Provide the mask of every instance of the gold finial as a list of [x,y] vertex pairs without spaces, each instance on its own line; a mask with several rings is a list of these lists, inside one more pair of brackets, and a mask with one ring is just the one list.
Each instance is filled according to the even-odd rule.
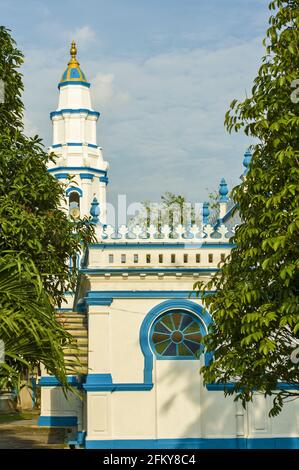
[[71,44],[70,52],[71,58],[68,64],[69,65],[75,65],[79,66],[79,62],[78,62],[76,57],[77,51],[77,49],[75,41],[73,40]]

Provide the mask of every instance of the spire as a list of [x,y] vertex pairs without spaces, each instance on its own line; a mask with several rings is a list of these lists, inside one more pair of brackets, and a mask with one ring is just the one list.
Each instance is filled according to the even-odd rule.
[[70,52],[71,58],[68,64],[68,66],[76,66],[78,67],[80,65],[78,61],[77,60],[77,56],[76,58],[77,53],[77,49],[75,41],[73,40],[71,44]]
[[80,65],[77,59],[77,47],[74,39],[71,44],[70,51],[70,55],[71,57],[68,63],[68,65],[61,78],[58,88],[62,86],[73,84],[79,84],[86,87],[90,87],[90,86],[84,73],[80,67]]

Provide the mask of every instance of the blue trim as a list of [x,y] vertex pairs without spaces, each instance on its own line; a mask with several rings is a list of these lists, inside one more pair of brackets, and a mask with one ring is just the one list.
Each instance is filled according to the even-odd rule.
[[[109,291],[88,291],[85,300],[88,305],[91,301],[95,302],[98,300],[107,300],[131,298],[138,298],[136,299],[145,298],[180,299],[197,298],[201,298],[201,294],[197,295],[197,292],[193,291],[184,290],[180,291],[166,290],[131,290],[127,291],[123,290],[116,291],[113,290]],[[217,291],[208,291],[206,295],[211,294]],[[93,305],[97,305],[94,302]]]
[[68,81],[60,82],[58,85],[58,90],[61,87],[69,85],[81,85],[90,88],[90,83],[83,81],[79,81],[80,80],[76,81]]
[[208,391],[226,391],[233,390],[235,384],[233,383],[222,384],[220,383],[209,383],[211,384],[206,384],[206,387]]
[[71,445],[78,446],[82,446],[84,447],[85,445],[86,431],[78,431],[77,434],[76,440],[74,440],[68,441],[68,445],[71,446]]
[[160,315],[168,311],[168,310],[177,309],[185,310],[198,316],[202,323],[204,324],[206,332],[212,321],[211,317],[207,311],[200,305],[188,300],[168,300],[159,304],[150,310],[144,319],[141,326],[139,340],[141,349],[144,356],[144,383],[152,383],[153,355],[153,353],[150,347],[149,334],[151,327],[155,319]]
[[107,185],[109,181],[108,182],[108,177],[106,176],[100,176],[99,180],[101,181],[99,182],[105,182]]
[[111,298],[94,298],[96,299],[90,298],[85,298],[84,301],[84,311],[86,310],[85,306],[88,305],[108,306],[110,306],[112,303],[113,299]]
[[[214,383],[206,384],[206,386],[207,390],[212,391],[229,391],[234,390],[236,383],[232,382],[224,384],[222,383]],[[276,390],[299,390],[299,383],[298,385],[294,384],[289,384],[285,382],[278,382],[276,386]]]
[[77,416],[40,416],[38,419],[38,426],[57,427],[62,427],[77,426]]
[[278,390],[299,390],[299,384],[289,384],[285,382],[278,382],[277,387]]
[[48,172],[52,173],[58,171],[80,171],[84,170],[98,174],[105,175],[105,177],[107,173],[106,171],[93,168],[89,167],[69,167],[65,166],[63,167],[57,167],[49,169],[48,168]]
[[71,192],[77,192],[80,196],[81,197],[83,196],[83,192],[81,188],[77,187],[71,187],[66,190],[66,193],[67,197]]
[[54,144],[53,143],[52,148],[60,148],[64,146],[81,146],[81,147],[86,145],[91,148],[98,148],[98,146],[93,144],[88,144],[77,142],[67,142],[63,144]]
[[[52,376],[41,376],[37,385],[43,387],[48,386],[46,387],[53,386],[61,386],[61,383],[56,377]],[[78,377],[74,375],[69,375],[71,376],[67,376],[67,380],[68,384],[73,386],[76,387],[80,387],[81,383],[79,382]]]
[[97,274],[111,273],[109,274],[118,273],[125,273],[136,274],[145,273],[149,274],[154,273],[165,273],[163,274],[172,273],[191,273],[189,274],[196,273],[209,273],[218,272],[220,268],[179,268],[181,267],[173,268],[143,268],[141,267],[136,269],[133,265],[132,268],[116,268],[112,269],[92,268],[81,268],[80,273]]
[[52,175],[57,179],[67,179],[69,175],[68,173],[59,173]]
[[80,173],[79,175],[81,179],[86,179],[93,180],[94,176],[92,173]]
[[91,115],[99,117],[100,115],[100,113],[96,111],[90,110],[86,108],[72,109],[74,108],[66,108],[58,111],[54,111],[50,112],[50,120],[54,116],[62,115],[66,113],[76,114],[77,113],[86,113],[89,115]]
[[85,449],[299,449],[299,437],[273,437],[271,438],[188,438],[166,439],[158,439],[112,440],[85,440]]
[[[87,311],[86,307],[91,305],[106,306],[110,306],[114,299],[121,299],[130,298],[134,299],[147,298],[163,299],[167,300],[172,299],[190,299],[188,298],[198,299],[202,297],[200,293],[197,296],[197,292],[184,290],[180,291],[172,291],[168,290],[162,291],[143,290],[137,291],[138,290],[129,291],[122,290],[118,291],[89,291],[83,299],[81,299],[80,304],[78,303],[76,307],[76,311],[85,312]],[[213,294],[216,291],[208,291],[207,295]]]
[[190,243],[190,239],[185,239],[185,241],[169,242],[163,243],[148,241],[150,242],[118,242],[106,244],[107,243],[98,243],[90,244],[89,247],[91,249],[95,249],[99,248],[104,249],[138,249],[142,248],[147,249],[177,249],[196,248],[200,249],[213,248],[213,249],[217,248],[221,249],[228,248],[232,248],[236,246],[236,245],[232,243],[210,242],[204,242],[204,238],[201,244],[200,241],[197,245],[195,242]]
[[142,384],[144,383],[113,383],[111,374],[87,374],[86,381],[82,388],[88,392],[93,391],[111,391],[109,392],[118,391],[150,391],[153,387],[153,383]]

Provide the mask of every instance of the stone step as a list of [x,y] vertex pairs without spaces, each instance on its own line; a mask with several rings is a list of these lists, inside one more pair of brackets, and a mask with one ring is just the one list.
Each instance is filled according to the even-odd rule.
[[68,354],[64,356],[67,363],[70,362],[74,362],[72,363],[76,364],[78,363],[78,359],[82,364],[87,364],[88,359],[88,355],[83,356],[79,358],[77,357],[73,354]]
[[84,324],[74,323],[61,323],[61,324],[67,331],[70,330],[83,330],[87,331],[87,329],[85,325]]
[[78,338],[87,338],[88,334],[86,329],[80,329],[68,328],[70,329],[66,329],[68,333],[70,333],[75,339]]
[[82,330],[82,329],[86,331],[87,331],[87,330],[86,326],[78,323],[66,323],[62,325],[68,330]]
[[74,348],[68,348],[64,350],[64,355],[67,356],[73,355],[82,356],[87,356],[88,354],[86,348],[85,349],[79,348],[78,349]]
[[58,312],[54,315],[56,315],[56,318],[60,319],[61,318],[83,318],[81,319],[87,318],[87,315],[85,314],[73,312]]
[[87,317],[85,316],[74,316],[64,315],[62,316],[56,316],[56,318],[57,320],[62,322],[67,321],[74,321],[74,322],[78,321],[82,322],[86,321],[87,323]]
[[88,338],[82,337],[75,337],[74,335],[74,337],[79,348],[87,348],[88,346]]

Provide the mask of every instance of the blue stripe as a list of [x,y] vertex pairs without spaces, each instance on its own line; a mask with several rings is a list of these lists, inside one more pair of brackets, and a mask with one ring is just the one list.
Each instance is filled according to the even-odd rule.
[[130,268],[117,268],[113,269],[91,268],[86,268],[80,269],[80,273],[97,274],[111,273],[109,274],[117,273],[128,273],[132,274],[149,273],[147,274],[156,273],[182,273],[180,272],[187,273],[209,273],[218,272],[220,268],[179,268],[181,267],[175,268],[164,268],[166,269],[158,268],[141,268],[143,267],[137,268],[133,266]]
[[85,445],[86,449],[299,449],[299,437],[287,437],[283,438],[188,438],[166,439],[150,439],[120,440],[86,440]]
[[111,391],[109,392],[118,391],[150,391],[153,387],[153,383],[113,383],[111,374],[88,374],[86,378],[86,382],[83,386],[84,390],[89,391],[87,392],[94,391]]
[[[232,382],[224,384],[220,383],[214,383],[206,384],[206,386],[207,390],[212,391],[224,391],[233,390],[236,384],[236,383]],[[299,390],[299,384],[290,384],[283,382],[278,382],[276,386],[276,390]]]
[[89,167],[84,167],[80,166],[82,167],[57,167],[49,169],[48,168],[48,172],[52,173],[58,171],[87,171],[99,174],[104,175],[106,176],[107,172],[106,171],[93,168]]
[[100,182],[105,182],[107,185],[109,181],[107,177],[106,176],[102,176],[99,178]]
[[58,85],[58,90],[61,87],[69,85],[81,85],[90,88],[90,83],[77,80],[79,81],[68,81],[60,82]]
[[68,173],[59,173],[52,175],[57,179],[67,179],[68,177]]
[[[68,143],[60,144],[54,144],[53,143],[52,148],[61,148],[63,146],[80,146],[87,145],[82,143],[76,142],[78,143],[70,142],[66,142]],[[88,147],[93,148],[98,148],[98,146],[94,144],[87,144]]]
[[38,426],[61,427],[76,426],[77,426],[77,416],[40,416],[38,419]]
[[74,108],[67,108],[56,111],[54,111],[50,112],[50,118],[54,117],[52,116],[62,115],[66,113],[74,113],[72,114],[81,113],[86,113],[89,115],[91,115],[99,117],[100,115],[101,114],[97,111],[90,110],[86,108],[72,109]]
[[94,177],[95,176],[91,173],[80,173],[80,175],[79,175],[81,179],[87,179],[92,180]]
[[[147,290],[132,290],[128,291],[122,290],[117,291],[89,291],[84,299],[87,305],[96,305],[96,301],[106,301],[110,305],[114,299],[137,298],[137,299],[144,298],[179,299],[198,298],[202,298],[201,294],[194,291],[182,290],[183,291],[157,290],[158,291],[151,290],[145,291]],[[207,294],[208,295],[215,293],[217,291],[208,291]]]

